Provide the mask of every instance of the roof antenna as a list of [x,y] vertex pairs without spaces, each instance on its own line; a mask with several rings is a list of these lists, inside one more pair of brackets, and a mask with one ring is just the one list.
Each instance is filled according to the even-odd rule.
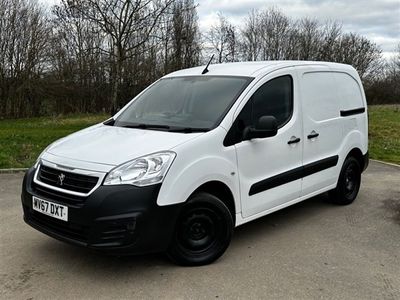
[[205,74],[209,72],[208,68],[214,56],[214,54],[212,54],[212,55],[204,70],[203,70],[201,74]]

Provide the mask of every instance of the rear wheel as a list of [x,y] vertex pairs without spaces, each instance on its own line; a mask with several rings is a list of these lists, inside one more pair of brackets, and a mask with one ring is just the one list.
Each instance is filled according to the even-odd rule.
[[212,262],[219,258],[226,250],[230,242],[233,230],[233,220],[230,212],[226,205],[218,198],[208,193],[198,193],[191,197],[185,205],[175,227],[174,237],[167,253],[170,258],[176,263],[182,265],[204,265]]
[[354,201],[357,196],[360,187],[361,179],[361,168],[359,162],[353,157],[348,157],[345,161],[342,168],[339,178],[338,183],[336,188],[330,192],[330,198],[333,203],[341,205],[346,205],[350,204]]

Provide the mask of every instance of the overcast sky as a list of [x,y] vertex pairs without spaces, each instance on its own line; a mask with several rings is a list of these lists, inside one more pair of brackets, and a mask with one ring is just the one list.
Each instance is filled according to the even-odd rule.
[[[252,9],[260,10],[264,8],[273,7],[277,8],[287,15],[294,18],[309,17],[318,19],[322,22],[326,20],[336,20],[342,22],[344,31],[351,31],[359,33],[365,36],[380,45],[386,57],[390,56],[400,41],[400,0],[197,0],[200,27],[202,31],[207,30],[217,19],[217,13],[220,12],[228,18],[234,24],[239,25],[243,22],[246,15]],[[40,0],[48,4],[53,4],[58,2],[58,0]]]
[[264,8],[273,7],[277,8],[287,15],[294,18],[309,17],[318,19],[322,22],[326,20],[337,20],[342,22],[344,31],[351,31],[359,33],[367,37],[380,45],[386,56],[395,49],[400,40],[400,0],[245,0],[220,0],[216,1],[210,0],[200,0],[198,9],[200,26],[203,30],[209,27],[217,18],[217,13],[220,12],[227,16],[231,22],[240,25],[247,14],[251,9],[255,9],[259,10]]

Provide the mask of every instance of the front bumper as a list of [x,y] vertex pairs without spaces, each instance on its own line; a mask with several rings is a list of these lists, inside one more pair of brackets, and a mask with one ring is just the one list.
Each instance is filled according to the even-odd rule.
[[[24,178],[21,196],[25,222],[34,228],[56,239],[77,245],[121,255],[126,254],[135,254],[165,251],[168,247],[173,235],[175,223],[183,204],[164,206],[158,206],[156,202],[161,184],[144,187],[137,187],[129,185],[109,186],[101,186],[86,198],[78,197],[79,201],[72,196],[48,190],[44,190],[33,182],[35,168],[30,168]],[[32,196],[68,206],[68,223],[42,214],[32,209]]]

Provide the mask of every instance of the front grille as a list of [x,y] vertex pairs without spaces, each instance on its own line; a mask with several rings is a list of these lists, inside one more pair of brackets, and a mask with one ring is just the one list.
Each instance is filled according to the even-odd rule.
[[53,201],[55,201],[61,204],[66,204],[69,206],[78,207],[82,206],[86,199],[86,197],[76,196],[64,193],[47,188],[37,184],[33,182],[32,185],[32,189],[36,196],[40,197],[46,200]]
[[81,225],[76,224],[69,222],[67,222],[53,218],[30,209],[24,206],[25,215],[31,223],[32,223],[58,235],[82,242],[87,243],[88,240],[87,235],[87,228]]
[[98,177],[68,172],[43,165],[41,165],[38,174],[38,180],[49,185],[71,191],[82,193],[88,193],[95,187],[98,182],[99,178]]

